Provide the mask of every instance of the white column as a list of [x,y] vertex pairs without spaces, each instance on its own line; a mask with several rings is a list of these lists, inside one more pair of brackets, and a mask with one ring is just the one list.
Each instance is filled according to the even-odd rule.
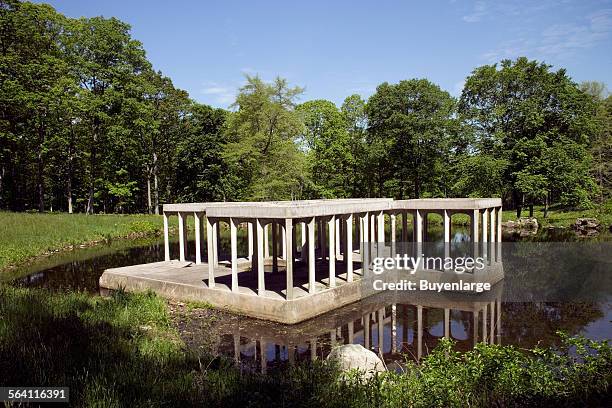
[[375,243],[373,242],[377,242],[376,227],[377,223],[376,222],[376,214],[371,212],[369,221],[370,231],[370,242]]
[[301,224],[301,261],[306,263],[308,255],[307,250],[307,225],[304,221]]
[[396,214],[390,214],[391,228],[391,243],[394,244],[395,244],[396,240]]
[[284,228],[285,232],[284,237],[284,245],[287,249],[285,258],[286,264],[286,299],[289,300],[293,299],[293,269],[294,263],[293,242],[293,219],[285,219],[285,224]]
[[449,243],[451,240],[451,222],[450,211],[446,210],[445,209],[443,213],[444,229],[444,242]]
[[385,240],[385,227],[384,212],[381,211],[378,215],[377,222],[378,222],[377,241],[379,244],[383,244],[384,246]]
[[490,242],[496,242],[496,236],[495,238],[496,230],[496,210],[495,208],[491,208],[490,213]]
[[502,224],[503,220],[502,216],[503,214],[502,207],[498,207],[496,212],[497,216],[497,242],[502,242]]
[[362,244],[363,248],[361,252],[362,264],[362,277],[366,277],[368,274],[370,258],[369,229],[369,213],[366,213],[363,217],[363,242]]
[[239,292],[238,283],[238,272],[237,265],[238,267],[237,246],[237,223],[234,218],[230,218],[230,229],[231,251],[231,271],[232,275],[231,284],[231,288],[232,292]]
[[170,261],[170,255],[169,234],[168,215],[164,212],[163,214],[164,230],[164,257],[165,261]]
[[448,339],[450,336],[450,309],[446,308],[444,310],[444,337]]
[[346,230],[346,245],[345,256],[347,272],[347,281],[352,283],[353,279],[353,250],[352,252],[353,244],[352,240],[353,228],[353,215],[349,214],[345,220]]
[[195,239],[195,261],[197,265],[201,264],[201,214],[194,212]]
[[484,209],[482,215],[482,242],[488,242],[488,223],[489,213],[488,209]]
[[253,239],[254,235],[253,234],[253,223],[248,221],[247,225],[248,233],[248,260],[251,261],[253,260],[253,249],[254,251]]
[[287,259],[287,241],[286,236],[287,232],[285,226],[280,224],[279,223],[281,235],[281,244],[282,248],[281,259]]
[[402,212],[402,240],[404,246],[407,241],[408,241],[408,213],[409,212],[406,211]]
[[335,234],[335,255],[336,259],[338,259],[341,253],[341,245],[342,241],[341,236],[341,217],[335,217],[335,230],[334,228]]
[[474,244],[475,243],[479,242],[479,222],[480,214],[479,210],[475,209],[473,212],[471,219],[471,240]]
[[179,260],[182,262],[186,261],[185,260],[185,226],[184,217],[183,213],[179,212],[176,214],[178,215],[179,231]]
[[273,221],[271,225],[272,233],[272,270],[274,273],[278,272],[278,246],[279,248],[278,241],[278,225],[276,221]]
[[319,234],[320,252],[321,258],[323,261],[327,257],[326,252],[327,252],[326,247],[326,230],[325,221],[322,219],[320,219],[319,224]]
[[220,236],[220,223],[219,219],[216,219],[213,226],[213,231],[214,243],[213,241],[214,249],[214,266],[218,266],[219,256],[219,250],[220,244],[219,246]]
[[315,255],[315,217],[312,217],[308,224],[308,240],[307,244],[308,246],[308,271],[309,293],[315,293],[316,287],[315,288],[316,282],[316,275],[315,264],[316,260]]
[[335,216],[331,216],[327,223],[329,230],[329,287],[336,287],[335,272],[335,257],[336,253],[335,248],[336,247],[335,243],[336,233],[335,229],[336,225],[336,220]]
[[265,224],[263,234],[264,234],[263,239],[264,257],[267,258],[270,256],[269,251],[269,224]]
[[214,261],[214,255],[215,247],[214,242],[213,225],[208,215],[206,218],[207,238],[208,265],[209,281],[208,285],[210,289],[215,287],[214,266],[215,268]]
[[264,238],[264,226],[261,219],[257,218],[255,222],[256,222],[256,237],[257,259],[257,266],[258,288],[258,296],[265,296],[265,281],[264,258],[264,244],[266,240]]
[[416,240],[414,240],[418,243],[422,243],[423,241],[423,218],[422,213],[420,210],[416,210],[414,216],[414,223],[415,225],[413,230],[415,231]]

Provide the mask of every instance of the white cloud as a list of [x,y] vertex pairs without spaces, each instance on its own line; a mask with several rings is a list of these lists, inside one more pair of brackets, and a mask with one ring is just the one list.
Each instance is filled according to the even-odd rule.
[[483,1],[477,1],[474,5],[472,12],[462,17],[463,21],[470,23],[479,22],[487,14],[488,10],[487,4]]
[[583,17],[576,22],[550,25],[545,28],[530,38],[521,38],[502,43],[497,49],[483,54],[482,58],[490,62],[497,61],[504,58],[514,58],[525,55],[539,58],[546,57],[556,59],[563,59],[571,57],[579,50],[592,48],[607,40],[612,32],[612,9],[603,9]]
[[235,101],[236,87],[230,86],[226,86],[213,82],[206,82],[200,92],[200,93],[208,96],[211,98],[211,102],[215,103],[219,105],[229,105]]

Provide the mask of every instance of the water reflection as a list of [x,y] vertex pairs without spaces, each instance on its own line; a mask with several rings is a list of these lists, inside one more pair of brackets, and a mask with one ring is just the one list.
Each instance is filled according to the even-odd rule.
[[[555,333],[559,329],[571,334],[583,334],[592,339],[608,339],[612,337],[612,299],[599,302],[504,302],[503,294],[513,290],[514,283],[526,281],[524,277],[513,278],[507,275],[504,283],[505,289],[498,283],[493,294],[466,299],[449,296],[416,297],[413,293],[405,294],[385,293],[368,298],[297,325],[287,326],[230,314],[221,314],[211,328],[210,321],[188,320],[180,333],[190,348],[225,355],[240,361],[243,367],[264,371],[289,364],[325,358],[334,344],[359,343],[380,354],[391,368],[400,366],[406,357],[419,358],[435,347],[440,338],[447,336],[457,340],[457,350],[467,351],[478,341],[515,345],[529,349],[537,344],[554,345],[559,341]],[[135,241],[118,241],[108,244],[65,252],[15,270],[3,278],[15,279],[18,284],[58,290],[81,290],[97,293],[99,278],[105,269],[163,260],[163,240],[155,238]],[[452,241],[460,246],[462,242],[469,242],[469,234],[465,228],[454,227]],[[229,236],[221,234],[221,250],[229,250]],[[545,234],[528,239],[548,241],[554,238],[548,230]],[[432,240],[442,237],[439,229],[432,228],[428,233]],[[555,239],[574,240],[576,236],[564,231]],[[178,243],[174,240],[171,244],[172,257],[178,257]],[[532,291],[542,286],[536,279]],[[246,246],[239,249],[239,253],[246,254]],[[509,241],[513,238],[504,236],[504,240]],[[195,246],[190,241],[189,250]]]

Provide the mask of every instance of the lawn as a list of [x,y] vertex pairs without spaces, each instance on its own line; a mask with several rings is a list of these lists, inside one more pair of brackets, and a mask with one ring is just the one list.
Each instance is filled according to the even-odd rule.
[[72,246],[90,243],[115,238],[137,236],[151,234],[160,234],[163,230],[163,217],[154,215],[96,215],[53,213],[22,213],[0,212],[0,270],[9,266],[18,264],[41,255]]
[[[601,206],[596,206],[590,209],[580,210],[569,210],[561,208],[553,208],[549,210],[547,218],[544,218],[544,206],[539,206],[534,207],[534,216],[542,226],[546,226],[550,225],[558,227],[568,227],[572,225],[577,218],[597,218],[607,229],[612,223],[612,201],[608,201],[607,203]],[[512,210],[505,210],[503,213],[503,221],[517,220],[516,211]],[[529,211],[527,207],[520,216],[525,217],[529,216]]]

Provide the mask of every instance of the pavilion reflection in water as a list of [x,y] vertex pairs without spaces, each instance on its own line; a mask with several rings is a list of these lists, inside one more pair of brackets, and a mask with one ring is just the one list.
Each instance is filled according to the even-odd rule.
[[334,346],[342,344],[360,344],[381,356],[390,369],[400,366],[407,357],[419,360],[436,346],[440,338],[450,338],[456,341],[455,349],[466,352],[479,342],[499,345],[501,337],[501,301],[502,283],[498,283],[491,291],[475,295],[457,294],[448,295],[437,293],[397,293],[385,292],[298,325],[287,326],[253,319],[241,318],[229,324],[221,323],[217,329],[220,333],[215,353],[231,357],[244,366],[264,372],[273,367],[325,358]]

